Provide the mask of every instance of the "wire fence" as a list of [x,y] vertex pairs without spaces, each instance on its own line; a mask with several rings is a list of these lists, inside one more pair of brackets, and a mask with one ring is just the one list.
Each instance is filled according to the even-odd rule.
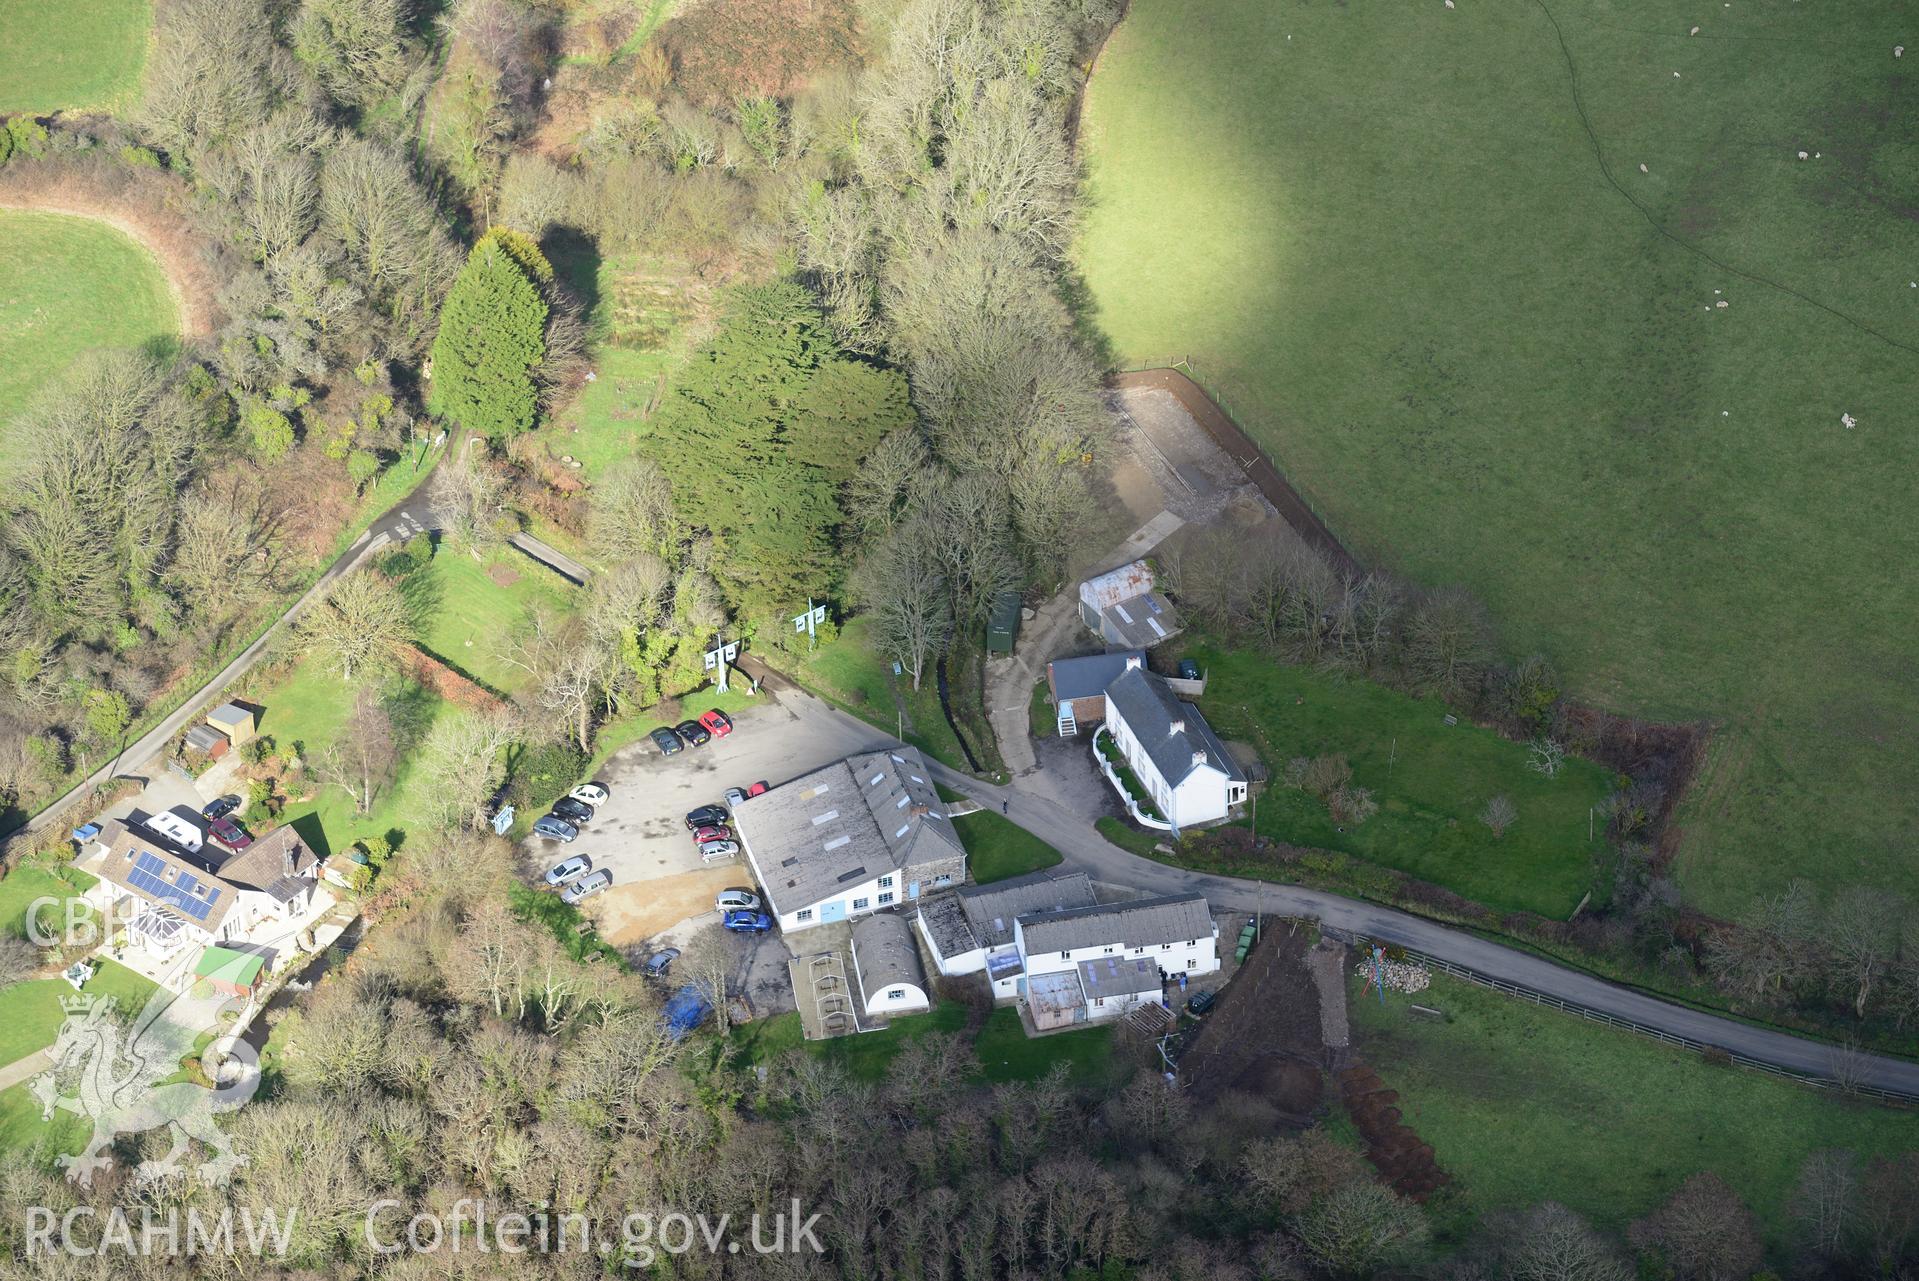
[[[1122,374],[1143,374],[1149,370],[1175,370],[1193,382],[1250,440],[1251,434],[1246,427],[1260,419],[1233,407],[1219,381],[1208,373],[1189,355],[1166,355],[1162,357],[1124,357],[1113,368]],[[1286,484],[1293,494],[1313,515],[1313,519],[1328,530],[1332,526],[1318,503],[1288,475]],[[1267,449],[1261,449],[1261,456],[1277,471],[1278,466]],[[1245,457],[1237,461],[1245,467]]]
[[[1433,969],[1512,997],[1581,1017],[1585,1021],[1598,1023],[1703,1055],[1718,1055],[1731,1065],[1759,1071],[1818,1089],[1904,1105],[1919,1104],[1919,1094],[1893,1090],[1842,1079],[1847,1074],[1842,1070],[1827,1076],[1809,1075],[1632,1020],[1625,1019],[1491,976],[1414,949],[1405,949],[1405,956]],[[1833,1052],[1840,1064],[1852,1051],[1844,1047],[1834,1047]]]

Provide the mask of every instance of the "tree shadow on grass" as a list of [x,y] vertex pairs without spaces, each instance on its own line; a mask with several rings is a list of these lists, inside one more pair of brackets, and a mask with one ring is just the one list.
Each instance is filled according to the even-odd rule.
[[596,241],[580,228],[559,225],[549,228],[539,244],[552,267],[559,282],[577,303],[580,315],[595,340],[603,339],[605,325],[598,313],[601,300],[598,275],[602,260]]

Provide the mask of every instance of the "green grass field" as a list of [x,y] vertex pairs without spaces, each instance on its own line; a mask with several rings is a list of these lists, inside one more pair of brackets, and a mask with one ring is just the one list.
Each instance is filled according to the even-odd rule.
[[[75,992],[64,979],[56,978],[19,982],[0,990],[0,1067],[9,1064],[52,1044],[65,1017],[59,1000]],[[136,1013],[156,988],[153,982],[102,956],[94,959],[99,969],[83,990],[83,995],[109,997],[130,1013]]]
[[421,637],[421,647],[486,686],[502,693],[513,693],[527,680],[527,674],[500,657],[502,645],[522,623],[540,609],[557,616],[575,607],[576,590],[570,582],[530,558],[509,549],[499,550],[484,563],[465,553],[443,548],[426,567],[407,580],[407,590],[424,594],[429,619]]
[[76,109],[115,109],[129,104],[138,89],[152,22],[150,0],[64,0],[58,4],[10,3],[0,7],[7,38],[0,42],[0,114],[19,112],[47,113]]
[[890,663],[870,646],[868,619],[854,618],[845,625],[834,640],[821,646],[798,665],[795,675],[800,682],[864,720],[891,733],[899,729],[904,711],[904,740],[948,767],[967,773],[969,767],[958,739],[942,712],[930,667],[916,692],[909,677],[893,678]]
[[[1502,911],[1521,909],[1565,919],[1593,882],[1593,856],[1604,847],[1604,820],[1589,828],[1589,811],[1613,790],[1613,778],[1602,766],[1573,757],[1552,780],[1529,769],[1529,748],[1467,723],[1445,725],[1446,707],[1437,700],[1412,698],[1376,684],[1279,664],[1244,651],[1192,650],[1209,674],[1209,687],[1201,709],[1223,737],[1254,742],[1276,780],[1258,799],[1258,831],[1293,844],[1339,850],[1433,881]],[[1345,754],[1357,785],[1371,789],[1380,811],[1362,824],[1337,824],[1317,796],[1277,783],[1289,758]],[[1498,840],[1478,819],[1483,807],[1497,793],[1512,799],[1519,817]]]
[[983,810],[952,820],[968,853],[968,867],[976,883],[984,884],[1055,866],[1063,860],[1059,851],[1011,822],[1000,814]]
[[[733,1062],[739,1066],[764,1065],[790,1049],[806,1046],[811,1052],[838,1062],[853,1078],[874,1083],[883,1078],[889,1065],[909,1039],[935,1032],[962,1033],[965,1026],[965,1009],[954,1002],[943,1002],[927,1013],[895,1019],[883,1030],[810,1043],[803,1041],[798,1014],[787,1014],[737,1027],[729,1035]],[[991,1083],[1037,1080],[1059,1062],[1068,1064],[1071,1081],[1085,1088],[1105,1088],[1123,1071],[1111,1054],[1111,1027],[1091,1027],[1034,1039],[1025,1036],[1017,1011],[1008,1007],[993,1010],[973,1041],[982,1080]]]
[[[60,373],[84,350],[100,347],[169,347],[176,341],[178,316],[159,266],[146,250],[122,233],[96,219],[0,209],[0,262],[6,265],[6,280],[0,284],[0,448],[10,439],[6,424],[28,405],[38,389]],[[64,23],[75,21],[53,5],[33,10]],[[10,15],[8,37],[0,46],[17,49],[22,41]],[[0,55],[0,86],[10,84],[4,55]]]
[[1711,1169],[1740,1192],[1776,1244],[1789,1233],[1788,1198],[1801,1161],[1814,1149],[1840,1146],[1868,1156],[1919,1147],[1919,1120],[1912,1112],[1835,1098],[1755,1072],[1708,1065],[1695,1056],[1441,976],[1418,1000],[1447,1014],[1444,1024],[1408,1016],[1409,998],[1389,993],[1384,1006],[1352,986],[1356,1049],[1398,1095],[1404,1121],[1433,1146],[1438,1163],[1458,1181],[1446,1212],[1460,1230],[1485,1211],[1555,1199],[1614,1229],[1654,1208],[1692,1173]]
[[1706,909],[1726,912],[1797,874],[1827,884],[1909,881],[1919,849],[1919,796],[1907,785],[1919,691],[1910,671],[1919,597],[1897,585],[1919,546],[1908,503],[1919,438],[1906,429],[1919,327],[1919,172],[1909,162],[1919,114],[1892,46],[1913,41],[1902,6],[1749,4],[1695,10],[1663,0],[1406,6],[1138,0],[1100,57],[1081,128],[1091,195],[1078,255],[1102,330],[1123,357],[1186,354],[1361,558],[1428,582],[1464,582],[1488,600],[1512,653],[1547,652],[1582,698],[1625,713],[1717,723],[1715,754],[1683,813],[1682,887]]
[[[310,663],[302,663],[275,685],[259,694],[255,700],[265,709],[260,718],[260,733],[272,736],[281,751],[299,742],[309,762],[340,735],[353,709],[354,687]],[[405,815],[413,809],[410,788],[414,786],[410,751],[404,751],[394,784],[377,797],[371,812],[360,816],[347,792],[337,787],[321,787],[308,775],[312,799],[288,803],[279,821],[296,825],[301,835],[322,858],[367,836],[405,834]],[[434,721],[449,710],[448,704],[427,688],[401,680],[385,691],[386,705],[400,727],[402,742],[415,745],[424,738]]]
[[[57,874],[32,865],[23,865],[15,868],[0,880],[0,931],[26,936],[28,909],[39,899],[51,898],[63,901],[83,893],[94,885],[98,878],[71,866],[62,866]],[[60,909],[43,907],[41,911],[58,913]]]

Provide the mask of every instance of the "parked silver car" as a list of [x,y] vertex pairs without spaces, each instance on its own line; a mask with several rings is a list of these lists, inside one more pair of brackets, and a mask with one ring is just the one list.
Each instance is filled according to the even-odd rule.
[[761,906],[761,897],[751,889],[743,887],[732,887],[720,891],[716,897],[716,909],[722,913],[739,910],[758,910]]
[[698,849],[703,862],[721,861],[735,857],[739,854],[740,848],[737,842],[729,840],[712,840],[701,843]]
[[598,870],[566,887],[561,893],[562,900],[569,904],[576,904],[588,896],[607,889],[613,882],[612,872],[604,868]]
[[536,820],[533,826],[534,833],[542,837],[569,843],[578,836],[579,830],[575,825],[554,814],[549,813]]
[[591,859],[584,855],[575,855],[564,860],[550,869],[545,876],[546,884],[550,887],[561,886],[585,874],[592,869]]

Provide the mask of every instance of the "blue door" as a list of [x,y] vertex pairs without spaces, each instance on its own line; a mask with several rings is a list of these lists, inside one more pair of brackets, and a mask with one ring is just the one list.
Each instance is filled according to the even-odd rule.
[[911,882],[907,888],[909,900],[916,899],[919,895],[919,884],[916,882]]
[[843,920],[846,914],[845,900],[835,900],[821,906],[819,913],[819,919],[821,923]]

